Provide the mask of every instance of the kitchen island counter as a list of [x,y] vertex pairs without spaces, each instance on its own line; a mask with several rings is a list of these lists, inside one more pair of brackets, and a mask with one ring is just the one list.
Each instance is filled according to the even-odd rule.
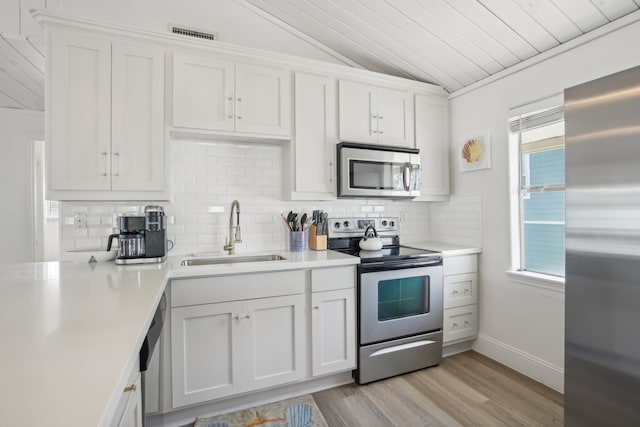
[[128,375],[138,361],[138,353],[167,283],[173,278],[239,274],[251,272],[314,268],[358,264],[358,258],[331,251],[312,251],[296,253],[277,251],[272,253],[286,257],[281,261],[257,262],[186,267],[180,266],[181,257],[171,257],[161,264],[118,266],[112,262],[98,263],[57,262],[17,264],[0,266],[0,326],[3,348],[0,361],[0,425],[107,426],[114,415]]

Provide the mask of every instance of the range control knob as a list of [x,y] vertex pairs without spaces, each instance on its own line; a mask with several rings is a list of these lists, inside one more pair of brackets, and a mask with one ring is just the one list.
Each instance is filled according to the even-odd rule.
[[382,220],[381,225],[382,223],[382,226],[386,227],[388,224],[387,220]]
[[341,223],[339,222],[335,222],[334,224],[334,228],[339,229],[341,227]]
[[395,227],[395,221],[390,221],[389,224],[390,227]]
[[343,225],[344,225],[345,228],[349,228],[350,224],[349,221],[344,221]]

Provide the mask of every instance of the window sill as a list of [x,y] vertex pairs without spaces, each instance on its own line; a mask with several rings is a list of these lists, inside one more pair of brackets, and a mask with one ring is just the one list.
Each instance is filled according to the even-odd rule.
[[520,284],[544,289],[564,294],[565,292],[565,278],[548,275],[523,271],[508,270],[506,272],[512,282]]

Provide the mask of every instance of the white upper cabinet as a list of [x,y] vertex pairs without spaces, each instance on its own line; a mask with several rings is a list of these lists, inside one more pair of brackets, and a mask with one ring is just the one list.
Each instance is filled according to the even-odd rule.
[[336,198],[336,170],[335,166],[336,148],[336,112],[335,79],[326,76],[303,73],[296,73],[294,87],[294,118],[295,122],[293,140],[291,147],[293,175],[291,193],[291,200],[330,200]]
[[54,32],[50,36],[49,67],[49,96],[47,110],[49,116],[47,141],[50,155],[47,167],[50,174],[49,186],[50,190],[110,190],[111,153],[111,45],[109,41],[84,35],[64,32]]
[[47,105],[48,124],[47,141],[49,182],[49,198],[63,200],[157,200],[166,199],[164,123],[164,52],[162,48],[121,42],[115,42],[79,33],[57,31],[51,33],[49,56],[49,95]]
[[164,51],[158,48],[126,43],[114,42],[112,48],[112,135],[111,140],[112,162],[112,190],[121,190],[162,191],[164,187],[164,161],[165,157],[164,134]]
[[240,63],[220,59],[188,54],[175,53],[173,63],[173,125],[177,127],[224,132],[276,136],[288,138],[290,134],[290,104],[289,71],[281,67]]
[[177,53],[174,55],[173,82],[174,100],[173,111],[173,125],[181,127],[230,131],[234,130],[235,117],[234,108],[235,103],[234,84],[234,62]]
[[339,138],[343,141],[369,143],[410,147],[414,147],[413,134],[413,108],[409,91],[379,87],[363,83],[342,80],[339,84]]
[[447,200],[449,195],[449,149],[448,116],[448,102],[445,97],[430,95],[416,94],[415,99],[415,134],[416,148],[420,149],[421,171],[421,196],[413,200],[420,201],[438,201]]

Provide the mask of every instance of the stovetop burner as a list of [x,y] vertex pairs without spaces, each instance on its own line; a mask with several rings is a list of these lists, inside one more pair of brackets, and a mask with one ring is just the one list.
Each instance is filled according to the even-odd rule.
[[[405,247],[401,246],[398,231],[399,219],[394,217],[386,217],[384,218],[333,218],[329,220],[329,231],[328,248],[347,254],[360,257],[362,263],[394,262],[404,260],[424,260],[441,261],[442,256],[440,252]],[[376,251],[360,250],[359,243],[364,235],[364,231],[368,225],[374,225],[383,243],[383,249]]]

